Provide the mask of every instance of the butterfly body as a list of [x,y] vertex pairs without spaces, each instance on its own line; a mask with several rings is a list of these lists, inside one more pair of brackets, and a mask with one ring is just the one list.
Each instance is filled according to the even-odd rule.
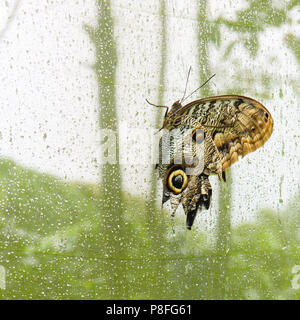
[[[178,144],[173,141],[167,149],[163,147],[162,141],[160,141],[160,162],[158,166],[160,175],[163,181],[163,202],[171,200],[172,216],[181,202],[187,217],[187,228],[191,228],[197,211],[203,207],[208,208],[212,192],[208,177],[212,174],[218,174],[220,180],[225,180],[225,170],[238,160],[240,156],[243,157],[247,154],[254,151],[265,143],[271,135],[273,130],[273,120],[271,114],[260,102],[248,97],[236,95],[223,95],[196,100],[183,106],[177,100],[172,106],[170,111],[166,113],[162,129],[164,129],[163,137],[176,129],[183,135],[189,131],[192,136],[192,148],[187,160],[177,165],[175,157],[178,152]],[[187,173],[187,169],[194,166],[191,160],[195,158],[203,163],[202,170],[194,174]],[[196,138],[200,131],[203,153],[196,158],[196,154],[200,144]],[[170,157],[169,163],[162,163],[161,159],[164,153],[169,153]],[[187,138],[179,142],[180,147],[185,145]],[[181,186],[180,182],[185,181]],[[179,176],[183,177],[180,181]]]

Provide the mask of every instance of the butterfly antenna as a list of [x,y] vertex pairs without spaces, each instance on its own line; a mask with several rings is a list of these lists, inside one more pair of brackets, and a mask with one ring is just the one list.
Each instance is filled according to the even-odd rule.
[[149,99],[145,99],[147,103],[153,106],[157,107],[166,108],[166,110],[165,117],[167,115],[169,108],[168,106],[158,105],[154,104],[149,101],[147,100]]
[[180,102],[182,102],[188,98],[192,95],[197,91],[207,84],[216,74],[213,74],[209,79],[204,82],[201,86],[196,89],[184,99]]
[[182,102],[185,96],[186,92],[189,79],[189,78],[191,71],[192,67],[190,66],[187,77],[185,88],[183,96],[180,101],[181,102]]
[[[165,118],[168,112],[169,107],[167,106],[157,105],[150,102],[146,99],[145,99],[147,103],[153,106],[157,107],[161,107],[166,108],[166,109]],[[161,127],[157,132],[154,133],[156,134],[160,132],[164,127],[165,126]]]
[[147,99],[145,99],[147,103],[153,106],[157,107],[168,108],[168,106],[158,105],[152,103]]

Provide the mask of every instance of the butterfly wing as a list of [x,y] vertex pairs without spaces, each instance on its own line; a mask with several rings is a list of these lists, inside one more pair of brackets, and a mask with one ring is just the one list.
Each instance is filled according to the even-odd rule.
[[273,130],[273,119],[269,111],[259,102],[251,98],[237,95],[224,95],[197,100],[173,111],[171,109],[165,120],[165,128],[170,129],[174,128],[181,124],[183,118],[192,119],[205,128],[210,134],[221,155],[222,170],[225,171],[232,164],[237,161],[239,156],[243,157],[247,154],[254,151],[265,143],[271,135]]
[[[163,128],[169,133],[174,129],[178,128],[183,132],[188,129],[201,129],[204,137],[203,170],[195,175],[190,175],[186,173],[187,165],[183,162],[180,168],[174,164],[174,160],[177,149],[176,144],[170,142],[170,148],[166,150],[160,144],[160,155],[170,153],[170,161],[167,165],[160,162],[159,166],[160,176],[163,180],[164,191],[163,198],[163,202],[170,200],[173,215],[181,202],[186,216],[186,225],[189,230],[192,226],[197,212],[204,206],[207,210],[210,204],[212,190],[208,179],[208,175],[218,173],[220,180],[225,180],[225,170],[238,160],[240,156],[244,157],[247,154],[254,151],[265,143],[271,135],[273,130],[273,120],[271,114],[260,102],[248,97],[233,95],[226,95],[207,98],[194,101],[182,107],[179,102],[175,102],[169,112],[165,117]],[[186,185],[180,189],[180,192],[175,192],[170,184],[178,182],[168,179],[176,174],[186,176]],[[197,141],[193,140],[193,146],[192,157],[194,157],[197,149]]]
[[[208,179],[207,167],[213,160],[213,155],[215,155],[215,148],[210,148],[211,144],[210,136],[204,131],[200,130],[191,129],[184,122],[174,130],[163,130],[159,145],[159,160],[158,169],[159,175],[163,182],[163,191],[162,204],[170,200],[172,215],[173,217],[179,205],[181,202],[186,216],[186,225],[188,229],[191,229],[198,210],[204,208],[208,209],[211,201],[211,186]],[[190,136],[190,148],[185,148]],[[178,130],[178,136],[174,131]]]

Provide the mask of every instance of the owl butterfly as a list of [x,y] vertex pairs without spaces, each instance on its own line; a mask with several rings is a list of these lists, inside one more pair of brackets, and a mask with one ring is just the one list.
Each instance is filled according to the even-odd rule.
[[[159,145],[159,162],[158,166],[159,176],[163,182],[163,192],[162,203],[170,200],[173,217],[181,202],[186,216],[186,228],[191,229],[198,210],[209,208],[212,194],[212,189],[208,177],[212,174],[217,174],[221,181],[226,181],[225,172],[231,165],[249,153],[254,151],[264,144],[272,134],[273,128],[273,120],[271,114],[260,102],[248,97],[236,95],[222,95],[195,100],[183,106],[179,100],[175,102],[169,110],[166,106],[161,106],[167,108],[162,126],[163,132]],[[183,135],[190,131],[192,147],[190,154],[181,161],[176,161],[176,154],[181,153],[186,137],[181,139],[179,144],[175,134],[168,144],[163,144],[164,138],[176,129]],[[196,155],[198,146],[202,145],[202,170],[192,175],[187,170],[197,165],[200,159]],[[166,163],[162,160],[166,153],[171,159]],[[197,160],[192,162],[191,158]]]

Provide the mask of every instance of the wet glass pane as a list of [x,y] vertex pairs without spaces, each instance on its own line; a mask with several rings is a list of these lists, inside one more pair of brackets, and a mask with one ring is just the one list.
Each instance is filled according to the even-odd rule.
[[[66,1],[0,1],[0,64],[1,68],[0,111],[0,299],[298,299],[300,295],[299,115],[300,111],[300,4],[298,0],[235,0],[150,0],[79,0],[71,4]],[[202,195],[203,208],[198,210],[191,231],[187,229],[183,197],[173,218],[171,200],[161,204],[166,192],[176,202],[186,186],[180,175],[180,167],[169,180],[160,177],[155,167],[159,157],[159,145],[166,109],[150,105],[169,106],[179,100],[185,105],[197,99],[222,95],[231,97],[211,99],[212,104],[200,104],[200,115],[191,127],[204,129],[204,143],[211,136],[216,146],[213,152],[231,153],[223,146],[234,142],[230,134],[240,139],[246,136],[246,129],[237,130],[231,121],[240,115],[244,96],[254,99],[266,107],[274,122],[273,132],[267,141],[226,169],[226,182],[223,174],[201,175],[202,186],[211,184],[211,202],[206,210],[208,189],[196,188],[195,197]],[[222,107],[219,113],[208,112],[205,122],[202,108],[214,109],[219,102],[235,103],[236,113],[231,119],[222,116],[233,109]],[[251,110],[240,118],[241,126],[254,122],[253,137],[260,124],[252,119],[260,112]],[[184,129],[190,119],[188,113],[175,119]],[[201,127],[198,122],[214,124]],[[268,113],[264,121],[271,121]],[[215,74],[203,87],[199,87]],[[214,162],[210,157],[207,166]]]

